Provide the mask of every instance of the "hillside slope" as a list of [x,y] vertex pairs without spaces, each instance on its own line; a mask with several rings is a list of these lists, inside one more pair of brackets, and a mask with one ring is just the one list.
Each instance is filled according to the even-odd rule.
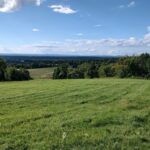
[[129,150],[150,150],[150,81],[146,80],[114,79],[100,79],[90,80],[60,80],[56,81],[50,80],[37,80],[25,82],[10,82],[0,83],[0,150],[37,150],[62,149],[68,150],[72,149],[79,150],[83,149],[84,150],[98,149],[105,150],[118,150],[122,149]]

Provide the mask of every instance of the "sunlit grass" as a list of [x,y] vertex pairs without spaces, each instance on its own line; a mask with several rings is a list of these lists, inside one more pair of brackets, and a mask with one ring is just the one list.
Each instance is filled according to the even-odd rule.
[[8,82],[0,83],[0,150],[37,150],[60,149],[71,150],[69,149],[86,150],[96,149],[105,150],[118,150],[122,149],[131,150],[149,150],[150,148],[150,80],[110,79],[99,79],[91,80],[86,79],[84,80],[38,80],[23,82]]
[[36,69],[29,69],[29,70],[31,77],[31,78],[36,79],[51,79],[53,75],[54,68],[38,68]]

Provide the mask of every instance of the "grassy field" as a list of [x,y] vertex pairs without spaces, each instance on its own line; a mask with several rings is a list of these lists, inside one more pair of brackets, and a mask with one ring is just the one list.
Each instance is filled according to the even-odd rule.
[[52,73],[53,75],[54,68],[39,68],[37,69],[29,69],[30,74],[33,79],[51,79],[52,77]]
[[57,81],[49,80],[36,80],[24,82],[10,82],[0,83],[0,150],[58,150],[116,150],[150,150],[150,81],[146,80],[114,79],[99,79],[91,80],[85,79],[87,80],[61,80]]

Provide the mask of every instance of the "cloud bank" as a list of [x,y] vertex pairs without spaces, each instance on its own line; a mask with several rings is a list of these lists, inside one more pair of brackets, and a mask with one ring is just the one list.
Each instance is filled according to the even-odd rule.
[[0,53],[9,53],[28,54],[52,54],[71,55],[110,55],[114,56],[121,55],[137,55],[143,53],[150,53],[150,32],[148,32],[148,33],[144,35],[142,39],[137,39],[133,37],[131,37],[127,39],[113,39],[115,38],[101,39],[94,40],[86,39],[77,39],[79,40],[72,39],[68,39],[64,41],[48,41],[37,43],[30,45],[24,45],[16,48],[1,47],[0,49]]

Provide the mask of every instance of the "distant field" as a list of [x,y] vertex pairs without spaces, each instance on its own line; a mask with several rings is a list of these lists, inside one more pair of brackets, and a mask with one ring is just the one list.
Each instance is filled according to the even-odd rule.
[[37,69],[29,69],[30,74],[33,79],[48,79],[52,78],[53,73],[54,69],[55,68],[39,68]]
[[51,80],[37,80],[22,82],[8,82],[0,83],[0,150],[69,150],[144,150],[150,150],[150,80],[112,79],[96,79],[94,80],[86,79],[84,80],[61,80],[57,81]]

